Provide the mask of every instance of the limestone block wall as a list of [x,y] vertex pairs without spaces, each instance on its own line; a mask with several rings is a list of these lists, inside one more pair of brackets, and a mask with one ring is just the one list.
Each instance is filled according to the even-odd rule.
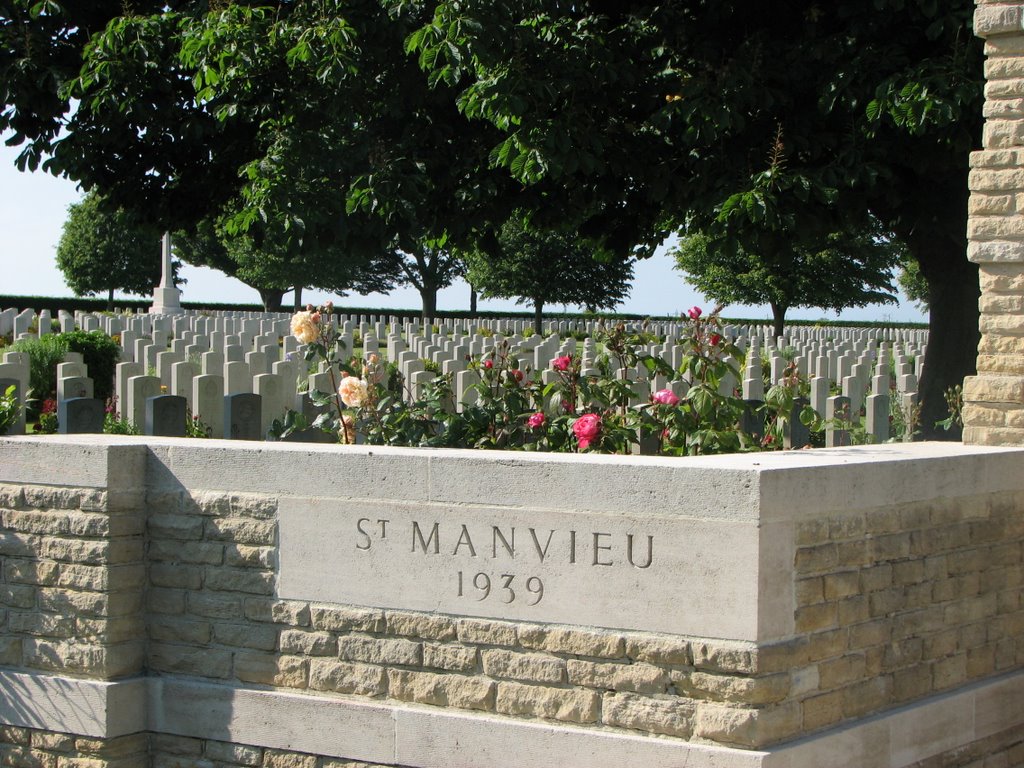
[[744,747],[760,747],[1024,666],[1024,515],[1024,492],[969,499],[942,499],[824,516],[796,525],[796,637],[760,646],[712,638],[523,623],[278,599],[273,596],[276,530],[274,502],[260,495],[181,492],[150,496],[148,625],[151,640],[146,666],[154,672],[352,695],[577,724],[596,725]]
[[1020,450],[922,444],[679,461],[654,458],[508,456],[477,452],[82,437],[0,440],[0,725],[0,752],[18,761],[75,765],[130,765],[125,749],[145,750],[151,765],[257,765],[261,766],[422,765],[518,765],[601,765],[620,757],[644,765],[902,766],[936,758],[951,766],[1022,749],[1024,683],[1024,481]]
[[806,653],[811,664],[794,672],[795,677],[817,683],[801,700],[803,729],[811,730],[941,692],[1024,665],[1024,515],[1024,493],[1002,492],[985,497],[936,499],[829,515],[798,524],[795,565],[797,593],[796,627],[803,635],[794,643],[795,654]]
[[94,768],[137,768],[150,762],[150,741],[148,733],[141,733],[110,739],[102,739],[80,736],[70,733],[4,726],[0,726],[0,766],[54,766],[58,768]]
[[968,236],[968,258],[979,264],[981,285],[980,318],[981,339],[978,352],[978,375],[967,379],[964,389],[964,442],[982,445],[1024,445],[1024,214],[1024,24],[1024,3],[979,0],[975,17],[975,33],[985,39],[985,123],[982,150],[972,153],[971,160]]
[[76,464],[66,469],[68,486],[36,485],[26,477],[54,459],[43,444],[26,445],[17,457],[9,457],[6,475],[29,481],[0,485],[0,663],[14,667],[50,671],[105,680],[132,676],[142,672],[145,629],[142,612],[146,576],[143,535],[144,459],[135,449],[81,449],[63,458]]

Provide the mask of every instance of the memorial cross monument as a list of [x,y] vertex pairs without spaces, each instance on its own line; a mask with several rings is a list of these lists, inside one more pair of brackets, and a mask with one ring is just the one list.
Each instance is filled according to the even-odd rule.
[[173,280],[172,254],[170,233],[165,232],[161,239],[161,254],[162,270],[161,281],[158,287],[154,289],[152,306],[149,310],[150,314],[183,314],[183,310],[180,304],[180,290],[175,287]]

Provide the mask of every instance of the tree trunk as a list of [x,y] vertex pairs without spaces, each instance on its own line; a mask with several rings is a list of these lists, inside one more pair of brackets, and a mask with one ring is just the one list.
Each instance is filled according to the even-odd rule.
[[107,304],[107,311],[111,313],[114,309],[114,291],[113,287],[108,289]]
[[264,311],[269,312],[280,312],[282,309],[284,290],[268,288],[260,288],[258,290],[264,307]]
[[979,307],[980,287],[978,266],[968,261],[966,232],[968,192],[966,152],[962,168],[955,168],[929,178],[927,182],[897,187],[894,194],[900,199],[913,201],[912,210],[890,218],[891,226],[907,245],[929,287],[929,338],[926,357],[918,387],[919,421],[920,434],[925,440],[960,440],[959,429],[947,431],[935,428],[935,422],[947,417],[944,393],[951,387],[962,383],[965,376],[975,375],[979,339]]
[[477,314],[477,292],[474,286],[470,283],[470,304],[469,311],[471,316],[475,318]]
[[539,300],[534,300],[534,327],[535,331],[538,335],[542,333],[543,313],[543,301]]
[[297,312],[303,309],[302,296],[303,286],[297,284],[294,288],[294,293],[293,310]]
[[773,340],[783,335],[785,324],[785,316],[787,309],[774,303],[770,303],[773,319]]
[[431,320],[436,314],[438,288],[425,285],[418,290],[421,296],[422,308],[421,315],[425,324]]
[[961,431],[958,427],[947,432],[934,424],[948,415],[945,399],[946,390],[962,382],[965,377],[976,373],[977,350],[980,339],[979,324],[979,309],[980,287],[978,266],[966,260],[966,251],[947,246],[945,252],[932,250],[928,266],[921,262],[921,270],[929,283],[929,340],[924,365],[918,387],[921,436],[928,440],[961,440]]

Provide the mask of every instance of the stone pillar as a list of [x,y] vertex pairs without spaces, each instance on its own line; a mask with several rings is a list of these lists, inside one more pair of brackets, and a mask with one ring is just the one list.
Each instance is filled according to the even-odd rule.
[[975,15],[975,33],[986,40],[984,128],[983,149],[971,154],[968,257],[980,267],[981,294],[980,341],[978,353],[978,375],[966,379],[964,387],[964,443],[982,445],[1024,445],[1024,3],[979,0]]
[[173,274],[171,240],[169,233],[164,233],[161,240],[162,275],[160,285],[154,289],[153,302],[149,312],[153,314],[181,314],[185,311],[180,307],[180,290],[175,287],[173,280]]

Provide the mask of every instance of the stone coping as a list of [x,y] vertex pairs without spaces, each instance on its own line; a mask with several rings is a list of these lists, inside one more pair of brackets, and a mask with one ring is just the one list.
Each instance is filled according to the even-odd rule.
[[[370,499],[531,509],[563,509],[602,513],[768,522],[797,521],[836,512],[866,509],[937,498],[952,498],[1024,489],[1024,478],[1019,471],[1024,448],[966,446],[956,443],[932,442],[701,457],[644,457],[302,444],[92,435],[74,436],[25,436],[0,438],[0,482],[91,488],[183,487],[213,491],[245,489],[250,492],[297,497],[316,495],[344,499]],[[110,462],[87,460],[108,451]]]
[[235,687],[176,677],[152,677],[109,683],[0,669],[0,723],[107,739],[144,731],[421,768],[447,768],[453,764],[509,768],[526,764],[562,768],[591,768],[596,765],[642,765],[656,768],[683,765],[699,768],[829,768],[856,765],[860,768],[899,768],[1024,725],[1024,711],[1014,704],[1024,698],[1024,670],[988,680],[793,742],[762,750],[745,750],[586,728],[511,720],[498,717],[412,705],[396,705],[275,690]]

